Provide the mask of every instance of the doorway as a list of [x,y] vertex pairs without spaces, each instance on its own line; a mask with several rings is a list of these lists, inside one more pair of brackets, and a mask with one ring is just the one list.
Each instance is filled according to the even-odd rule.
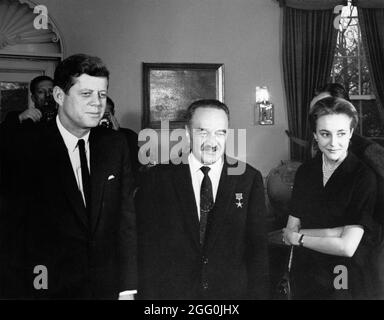
[[8,112],[16,111],[20,112],[23,111],[32,105],[32,102],[30,96],[29,84],[32,79],[38,76],[44,75],[53,77],[54,71],[59,60],[49,60],[18,58],[4,58],[0,57],[0,123],[4,120]]

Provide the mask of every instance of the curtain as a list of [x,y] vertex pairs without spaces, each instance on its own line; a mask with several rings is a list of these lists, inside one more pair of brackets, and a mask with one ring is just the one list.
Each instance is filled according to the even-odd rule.
[[346,5],[347,1],[348,0],[278,0],[280,5],[281,6],[285,6],[297,9],[316,10],[321,10],[332,9],[341,4]]
[[[335,16],[332,9],[324,10],[304,10],[292,8],[284,6],[283,31],[283,64],[284,82],[288,113],[288,122],[290,134],[295,137],[304,140],[308,137],[309,132],[308,115],[309,106],[310,102],[313,97],[315,89],[325,84],[329,78],[332,66],[337,37],[337,30],[334,26],[334,22]],[[301,161],[307,158],[307,150],[291,141],[291,159]]]
[[384,1],[382,0],[352,0],[352,5],[357,7],[360,8],[373,8],[377,9],[380,8],[384,8]]
[[372,79],[374,92],[376,97],[376,100],[380,114],[381,122],[384,123],[384,9],[382,5],[382,8],[366,8],[358,7],[358,13],[361,30],[364,49],[366,54],[369,71]]

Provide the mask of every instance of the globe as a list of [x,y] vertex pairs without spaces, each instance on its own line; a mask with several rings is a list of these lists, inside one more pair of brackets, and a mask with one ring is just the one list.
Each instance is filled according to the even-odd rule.
[[277,167],[271,170],[267,177],[267,192],[270,203],[272,208],[276,210],[278,214],[286,215],[289,211],[289,206],[291,198],[294,181],[297,170],[300,166],[302,162],[287,160],[289,161],[284,161]]

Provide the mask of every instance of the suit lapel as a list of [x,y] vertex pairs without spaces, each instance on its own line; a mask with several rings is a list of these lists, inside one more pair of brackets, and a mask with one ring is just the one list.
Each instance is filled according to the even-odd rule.
[[192,183],[189,166],[190,165],[181,165],[175,166],[174,183],[174,187],[175,193],[178,198],[178,203],[180,203],[182,208],[182,213],[185,224],[186,229],[190,236],[194,244],[198,250],[200,250],[199,235],[199,223],[197,210]]
[[238,176],[236,175],[228,175],[228,168],[229,166],[225,159],[221,175],[217,193],[215,204],[213,210],[209,214],[206,234],[205,247],[206,251],[213,246],[215,241],[216,240],[221,228],[225,222],[226,218],[230,211],[231,203],[235,201],[233,196],[237,182]]
[[90,155],[91,189],[91,226],[93,233],[97,226],[100,217],[101,209],[101,203],[103,196],[105,183],[106,173],[106,169],[108,166],[108,158],[105,152],[106,148],[103,148],[103,144],[102,140],[98,135],[97,131],[91,129],[90,140]]
[[55,167],[59,172],[59,176],[60,176],[65,194],[69,202],[73,208],[74,212],[78,219],[80,223],[83,227],[87,228],[87,217],[85,208],[81,193],[78,188],[76,180],[72,166],[70,160],[67,149],[65,145],[62,137],[55,122],[53,126],[48,128],[47,138],[50,143],[50,147],[47,146],[46,150],[51,150],[52,154],[56,161],[53,162]]

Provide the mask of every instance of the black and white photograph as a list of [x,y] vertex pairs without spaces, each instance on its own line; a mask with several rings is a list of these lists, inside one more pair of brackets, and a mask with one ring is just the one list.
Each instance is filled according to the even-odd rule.
[[158,316],[183,319],[195,315],[244,317],[243,301],[320,300],[384,300],[384,0],[0,0],[0,301],[83,300],[129,300],[143,318],[154,319]]

